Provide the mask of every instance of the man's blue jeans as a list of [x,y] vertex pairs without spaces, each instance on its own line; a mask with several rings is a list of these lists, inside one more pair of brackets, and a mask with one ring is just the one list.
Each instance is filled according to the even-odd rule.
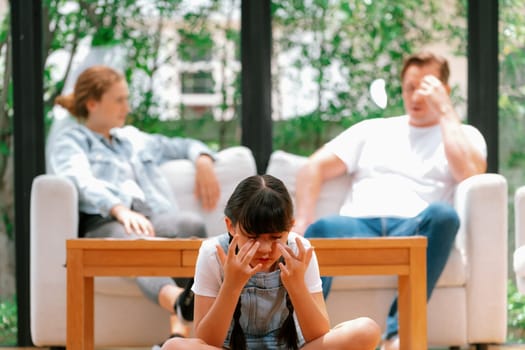
[[[362,218],[335,215],[322,218],[310,225],[305,232],[305,238],[368,237],[397,236],[410,236],[419,235],[427,237],[427,302],[446,264],[460,224],[458,215],[453,207],[445,203],[433,203],[418,215],[412,218],[392,218],[388,217]],[[387,317],[385,339],[390,338],[398,333],[397,296],[391,306]],[[323,277],[323,295],[327,297],[331,287],[332,277]]]

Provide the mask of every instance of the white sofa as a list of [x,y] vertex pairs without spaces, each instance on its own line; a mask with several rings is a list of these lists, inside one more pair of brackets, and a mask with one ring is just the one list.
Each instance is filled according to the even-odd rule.
[[515,191],[514,200],[515,228],[515,248],[513,256],[513,267],[515,275],[517,288],[520,293],[525,294],[525,186],[521,186]]
[[[428,305],[428,342],[430,346],[442,347],[446,346],[455,347],[471,344],[479,344],[479,349],[484,348],[489,343],[504,343],[506,339],[507,319],[507,182],[503,176],[496,174],[483,174],[468,179],[459,184],[456,192],[455,205],[461,220],[461,225],[453,251]],[[388,276],[347,276],[334,278],[332,290],[327,300],[328,311],[333,324],[363,315],[372,317],[384,328],[387,312],[394,296],[396,287],[396,277]],[[307,158],[275,150],[270,160],[267,172],[283,180],[291,193],[295,194],[295,174]],[[317,206],[317,217],[337,213],[351,180],[350,176],[343,176],[327,182],[322,189],[321,197]]]
[[[462,222],[455,248],[429,304],[428,317],[429,344],[435,346],[462,346],[468,344],[502,343],[506,340],[507,217],[507,186],[504,177],[494,174],[484,174],[464,181],[458,188],[456,203]],[[37,346],[63,346],[65,342],[66,317],[65,258],[65,240],[75,237],[77,224],[77,199],[74,187],[67,181],[52,175],[41,175],[34,180],[31,196],[31,330],[33,341]],[[95,285],[95,345],[104,347],[123,346],[146,346],[160,342],[168,336],[168,313],[145,299],[131,280],[124,278],[97,278]],[[387,276],[335,277],[332,292],[327,301],[329,313],[333,324],[362,315],[370,316],[383,326],[396,286],[395,277]],[[205,215],[209,233],[213,235],[224,232],[222,209],[234,186],[243,178],[256,173],[255,163],[251,152],[242,146],[220,151],[216,167],[223,191],[220,205],[216,211]],[[199,210],[193,196],[193,167],[188,161],[174,161],[166,164],[164,168],[180,201],[192,209]],[[307,158],[275,150],[270,159],[267,172],[283,180],[293,195],[295,191],[295,174]],[[351,179],[345,175],[324,185],[317,210],[317,216],[336,213]]]
[[[66,342],[66,297],[65,240],[77,237],[78,210],[76,189],[69,180],[53,175],[47,174],[36,177],[33,182],[31,194],[31,221],[30,225],[31,247],[30,281],[31,297],[30,303],[31,335],[34,344],[38,346],[64,346]],[[95,278],[95,343],[96,347],[149,346],[162,342],[169,336],[169,313],[145,298],[132,279],[119,277]],[[235,186],[245,177],[256,174],[256,165],[251,151],[244,147],[232,147],[218,153],[215,168],[221,187],[221,197],[216,210],[209,212],[202,212],[193,194],[194,182],[194,167],[190,161],[180,160],[167,162],[163,167],[178,200],[186,209],[200,212],[205,218],[208,233],[213,236],[224,232],[223,209]]]

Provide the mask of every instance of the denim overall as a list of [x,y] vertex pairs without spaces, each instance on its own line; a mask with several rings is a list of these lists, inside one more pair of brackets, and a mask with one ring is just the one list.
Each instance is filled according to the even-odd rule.
[[[252,350],[287,350],[286,346],[278,341],[277,337],[281,327],[288,315],[288,310],[286,306],[286,290],[283,285],[280,278],[280,269],[269,273],[263,272],[258,273],[251,277],[243,289],[240,296],[241,304],[241,311],[240,324],[245,334],[247,349]],[[229,242],[229,235],[226,234],[220,237],[219,242],[226,253],[228,252]],[[299,342],[299,348],[303,346],[305,342],[297,321],[294,316]],[[223,345],[225,349],[229,349],[230,338],[234,323],[233,318],[228,333]]]

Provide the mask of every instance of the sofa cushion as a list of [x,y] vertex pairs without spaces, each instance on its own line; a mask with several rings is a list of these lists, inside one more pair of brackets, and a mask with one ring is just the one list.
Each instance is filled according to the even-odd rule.
[[[296,175],[299,170],[307,162],[307,157],[300,156],[279,150],[272,152],[267,169],[267,173],[281,179],[285,184],[292,197],[295,198],[296,186]],[[329,180],[323,184],[316,210],[316,218],[331,214],[338,212],[345,198],[345,194],[351,185],[351,176],[345,175]]]

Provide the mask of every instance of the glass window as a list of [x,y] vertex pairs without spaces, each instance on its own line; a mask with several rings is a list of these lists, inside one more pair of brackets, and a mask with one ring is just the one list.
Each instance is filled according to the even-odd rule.
[[181,74],[182,93],[187,94],[198,94],[196,93],[205,94],[210,94],[214,92],[214,82],[213,77],[211,72],[201,71],[195,73],[185,72]]

